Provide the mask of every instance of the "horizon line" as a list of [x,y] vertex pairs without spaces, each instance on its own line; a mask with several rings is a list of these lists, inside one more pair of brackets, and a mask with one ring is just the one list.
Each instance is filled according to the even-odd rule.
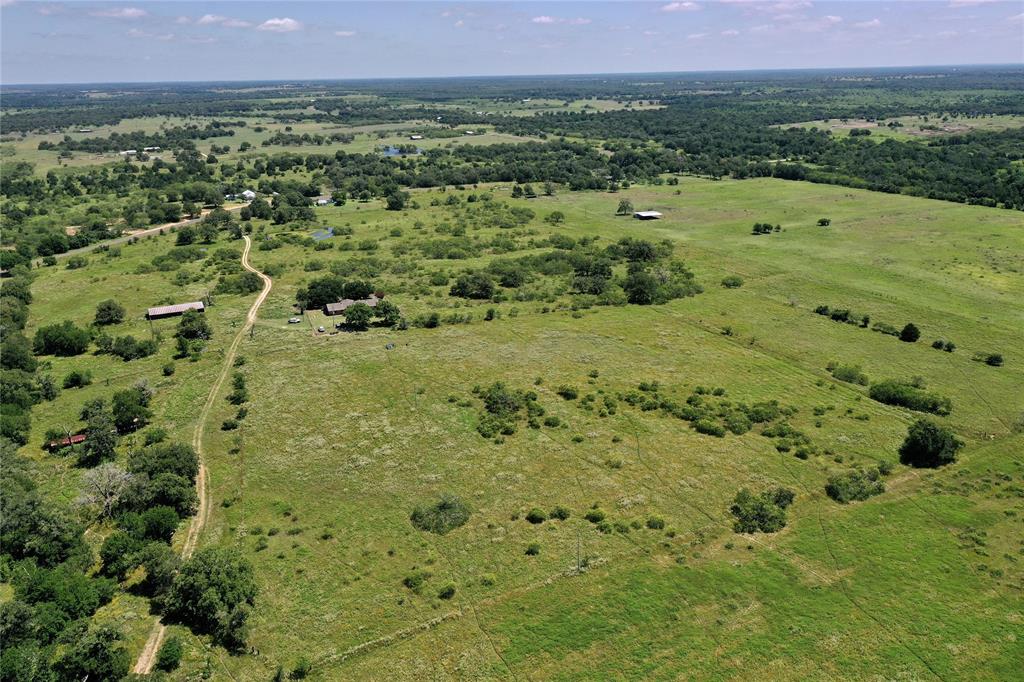
[[0,89],[17,87],[26,88],[52,87],[138,85],[177,85],[279,83],[334,83],[357,82],[434,80],[509,79],[591,77],[610,76],[620,77],[631,76],[664,76],[710,74],[778,73],[783,72],[857,72],[905,69],[1005,68],[1024,68],[1024,61],[1019,62],[948,64],[904,64],[877,66],[782,67],[730,69],[705,69],[662,71],[641,71],[533,74],[519,74],[407,76],[248,79],[124,81],[89,81],[0,83]]

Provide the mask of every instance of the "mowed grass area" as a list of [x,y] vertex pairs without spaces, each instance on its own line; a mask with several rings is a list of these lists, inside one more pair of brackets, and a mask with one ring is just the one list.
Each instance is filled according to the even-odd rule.
[[[568,308],[568,299],[470,303],[447,296],[447,285],[424,289],[393,268],[375,279],[405,314],[471,312],[472,323],[436,328],[315,335],[320,313],[288,326],[296,289],[324,271],[305,269],[311,261],[390,259],[394,249],[455,218],[447,207],[428,205],[445,192],[413,192],[421,208],[389,213],[378,202],[317,209],[318,225],[353,228],[352,243],[377,240],[377,250],[327,250],[288,245],[251,254],[254,266],[274,270],[275,284],[252,337],[242,343],[250,411],[238,432],[217,430],[236,409],[219,399],[205,436],[214,513],[199,544],[236,547],[252,560],[261,589],[249,642],[259,653],[236,657],[210,653],[192,637],[180,680],[208,666],[215,679],[266,679],[306,656],[316,679],[447,678],[701,678],[861,679],[868,676],[1003,679],[1014,676],[1020,659],[1023,436],[1013,430],[1024,409],[1024,236],[1019,213],[771,179],[715,182],[684,178],[678,187],[637,186],[617,194],[564,192],[532,200],[509,200],[509,188],[494,189],[495,198],[533,209],[538,217],[523,230],[470,229],[469,237],[515,233],[520,243],[556,232],[576,237],[669,239],[706,291],[662,306]],[[946,421],[968,442],[957,464],[935,473],[896,467],[883,496],[841,506],[823,494],[828,474],[896,458],[896,450],[915,414],[868,400],[865,388],[834,381],[824,369],[829,360],[861,365],[872,380],[918,376],[955,405]],[[562,384],[603,396],[628,391],[642,381],[659,381],[663,393],[681,401],[697,386],[722,387],[733,401],[776,400],[799,409],[789,423],[810,436],[819,453],[800,460],[754,431],[722,438],[700,435],[678,419],[620,404],[616,414],[602,418],[555,394]],[[134,317],[168,292],[188,298],[210,287],[211,271],[181,292],[168,282],[174,273],[124,274],[171,245],[170,236],[124,247],[122,256],[75,271],[45,269],[35,283],[31,332],[45,318],[88,321],[99,299],[118,297]],[[198,364],[179,360],[173,377],[158,384],[155,422],[186,441],[234,324],[240,324],[251,298],[219,295],[211,312],[217,336]],[[537,392],[539,403],[565,426],[520,429],[499,445],[478,435],[475,387],[496,381]],[[94,363],[98,381],[81,393],[70,391],[34,410],[34,438],[93,398],[144,376],[154,381],[172,349],[166,340],[158,358],[125,363],[104,357],[60,360],[68,365]],[[740,486],[758,491],[778,484],[797,492],[787,528],[775,535],[735,536],[727,508]],[[446,492],[459,495],[473,511],[467,524],[441,537],[414,529],[408,514]],[[822,305],[848,307],[899,327],[912,320],[924,333],[915,345],[813,314]],[[140,603],[119,597],[103,614],[129,628],[137,649],[149,625]],[[665,213],[662,221],[644,222],[613,215],[620,198]],[[432,262],[406,255],[428,272],[480,267],[495,256]],[[570,519],[533,525],[523,518],[534,507],[549,511],[558,504],[571,510]],[[604,535],[582,517],[595,504],[623,528]],[[74,470],[39,453],[39,460],[68,475],[53,488],[72,495]],[[970,359],[977,352],[1002,352],[1006,365],[996,369]],[[418,595],[402,584],[417,570],[431,573]],[[781,223],[781,232],[753,237],[752,222]],[[566,214],[566,223],[552,228],[540,219],[554,209]],[[952,355],[929,347],[934,337],[956,342]],[[718,285],[730,273],[745,278],[739,290]],[[664,518],[665,529],[646,528],[649,517]],[[456,588],[451,600],[437,597],[449,582]],[[502,316],[484,323],[490,306]],[[576,575],[578,557],[590,565]]]
[[[252,557],[263,587],[251,639],[261,655],[226,660],[235,676],[258,677],[307,655],[321,679],[391,676],[580,678],[772,675],[790,678],[857,678],[883,670],[910,677],[1005,676],[1022,653],[1013,633],[1021,611],[1018,531],[1021,500],[1011,488],[1021,475],[1020,436],[1010,432],[1022,409],[1021,339],[1022,241],[1017,213],[779,181],[719,182],[684,180],[680,188],[635,187],[620,195],[567,193],[523,203],[536,211],[563,210],[567,234],[670,238],[708,291],[667,305],[542,313],[541,302],[500,304],[501,320],[481,322],[486,304],[470,305],[475,322],[441,329],[312,335],[308,325],[284,325],[294,288],[314,275],[297,267],[302,260],[338,258],[337,252],[311,253],[292,247],[254,254],[254,263],[292,265],[278,278],[254,341],[244,347],[252,401],[239,455],[226,456],[230,438],[211,430],[212,484],[218,506],[203,542],[238,547]],[[923,377],[931,389],[954,399],[950,422],[969,443],[958,466],[932,474],[897,467],[885,496],[841,507],[822,493],[827,474],[894,457],[913,414],[869,401],[863,389],[831,381],[823,367],[831,359],[860,364],[873,379]],[[791,422],[831,454],[800,461],[754,433],[720,439],[698,435],[680,421],[620,405],[619,414],[599,419],[553,393],[562,384],[609,395],[654,380],[682,399],[695,385],[722,386],[734,401],[776,399],[800,409]],[[540,403],[568,426],[520,431],[498,446],[475,433],[477,402],[462,408],[474,385],[497,381],[538,391]],[[727,508],[738,487],[759,489],[782,484],[798,492],[789,527],[776,536],[733,536]],[[322,211],[324,223],[354,226],[353,240],[384,236],[442,209],[394,213],[352,204]],[[468,524],[441,538],[414,530],[407,515],[447,491],[461,496],[474,512]],[[925,334],[916,345],[813,315],[815,304],[846,305],[898,326],[913,320]],[[643,528],[603,535],[580,517],[594,504],[622,524],[660,515],[674,534]],[[611,216],[619,198],[666,212],[666,219],[649,224]],[[573,512],[566,522],[526,523],[525,511],[562,504]],[[405,311],[455,305],[451,298],[392,296]],[[989,533],[988,557],[962,546],[969,527]],[[981,348],[1005,353],[1007,366],[993,369],[969,358]],[[403,586],[403,579],[419,569],[432,573],[419,596]],[[750,224],[764,219],[784,225],[782,233],[751,237]],[[928,347],[933,336],[954,339],[960,350],[950,355]],[[747,284],[735,291],[717,286],[724,274],[742,274]],[[592,568],[572,576],[578,549]],[[427,267],[459,270],[464,261],[427,263]],[[448,582],[457,586],[451,601],[435,597]],[[379,256],[409,234],[381,241]],[[817,428],[814,407],[829,407]],[[524,555],[534,541],[540,555]]]

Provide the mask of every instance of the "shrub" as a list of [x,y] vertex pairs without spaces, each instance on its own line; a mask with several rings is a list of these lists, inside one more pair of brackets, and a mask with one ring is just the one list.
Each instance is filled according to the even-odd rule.
[[62,385],[64,389],[77,388],[87,386],[92,383],[92,375],[90,370],[72,370],[63,379]]
[[577,399],[578,395],[577,391],[574,387],[563,385],[557,389],[556,393],[561,397],[566,400],[573,400]]
[[825,487],[826,494],[832,499],[843,504],[853,501],[862,501],[885,491],[885,486],[878,478],[879,473],[876,469],[869,472],[851,471],[841,474],[830,476]]
[[538,543],[530,543],[525,550],[525,554],[529,556],[535,556],[539,555],[541,548]]
[[660,530],[665,528],[665,522],[663,518],[655,516],[651,516],[646,520],[646,524],[647,528],[655,530]]
[[235,418],[230,418],[223,421],[221,427],[221,431],[230,431],[235,430],[239,427],[239,423]]
[[540,524],[547,520],[548,517],[544,511],[538,508],[532,508],[527,514],[525,518],[530,524]]
[[765,491],[756,496],[744,488],[738,492],[730,508],[730,512],[736,519],[733,526],[736,533],[776,532],[786,525],[785,509],[790,505],[793,499],[793,492],[783,488]]
[[442,588],[438,593],[438,598],[444,600],[449,600],[453,598],[456,592],[456,587],[453,583],[449,583]]
[[554,507],[550,513],[550,518],[554,520],[565,520],[570,518],[570,510],[563,506],[559,505],[559,506]]
[[726,429],[720,424],[709,419],[699,419],[693,422],[693,427],[697,432],[705,435],[709,435],[717,437],[724,437],[726,433]]
[[308,659],[304,656],[299,658],[291,672],[289,674],[289,678],[293,680],[305,679],[312,670],[312,665]]
[[816,225],[825,227],[830,226],[831,222],[832,221],[828,218],[819,218]]
[[94,320],[94,324],[101,326],[117,324],[123,321],[125,316],[125,309],[116,301],[111,299],[103,301],[97,305]]
[[449,494],[444,494],[439,501],[428,507],[418,507],[414,509],[410,517],[412,523],[417,529],[443,535],[463,525],[468,521],[470,514],[468,507],[457,497]]
[[849,383],[864,385],[868,385],[869,381],[867,375],[863,373],[859,365],[837,365],[831,369],[832,376],[838,380]]
[[450,295],[464,298],[475,299],[489,299],[495,294],[495,284],[488,275],[480,272],[471,272],[460,275],[450,290]]
[[965,444],[957,438],[951,429],[927,419],[919,419],[910,426],[906,437],[899,450],[901,463],[916,467],[923,467],[934,468],[955,462],[958,450]]
[[592,523],[599,523],[605,520],[605,514],[602,510],[598,509],[590,509],[585,513],[584,518],[588,521]]
[[900,340],[906,342],[916,342],[920,337],[920,331],[917,326],[912,323],[908,323],[900,332],[899,337]]
[[721,282],[722,286],[726,288],[738,288],[742,286],[744,282],[743,278],[737,275],[730,275],[723,278]]
[[543,422],[545,426],[550,427],[558,427],[561,423],[560,418],[554,415],[552,415],[545,418]]
[[167,672],[177,669],[180,663],[183,653],[183,649],[180,638],[176,636],[171,636],[164,642],[159,651],[156,662],[157,669]]
[[432,575],[429,571],[423,570],[418,570],[406,576],[403,580],[403,585],[417,594],[419,594],[423,586]]
[[941,415],[947,415],[951,412],[952,406],[949,398],[930,393],[910,383],[897,380],[889,380],[872,384],[869,390],[869,395],[872,399],[885,404],[900,406],[919,412],[926,412]]
[[997,367],[1004,365],[1004,359],[1002,355],[998,353],[987,353],[984,357],[984,361],[986,365]]

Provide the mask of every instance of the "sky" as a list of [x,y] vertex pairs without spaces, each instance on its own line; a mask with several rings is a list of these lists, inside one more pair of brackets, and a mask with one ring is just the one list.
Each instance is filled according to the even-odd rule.
[[462,2],[130,1],[125,3],[0,0],[0,80],[3,84],[306,79],[598,73],[1024,63],[1024,0],[840,0],[707,0],[523,2]]

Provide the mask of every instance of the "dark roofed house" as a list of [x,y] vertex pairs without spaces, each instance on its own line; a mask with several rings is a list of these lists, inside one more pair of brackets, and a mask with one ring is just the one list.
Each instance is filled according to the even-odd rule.
[[159,319],[169,317],[178,316],[189,310],[194,310],[201,312],[205,312],[205,306],[203,302],[199,301],[149,308],[146,317],[150,320]]
[[323,310],[323,315],[332,316],[342,314],[347,308],[357,303],[362,303],[370,307],[376,307],[382,295],[372,294],[367,298],[359,300],[347,299],[342,299],[337,302],[324,305]]

